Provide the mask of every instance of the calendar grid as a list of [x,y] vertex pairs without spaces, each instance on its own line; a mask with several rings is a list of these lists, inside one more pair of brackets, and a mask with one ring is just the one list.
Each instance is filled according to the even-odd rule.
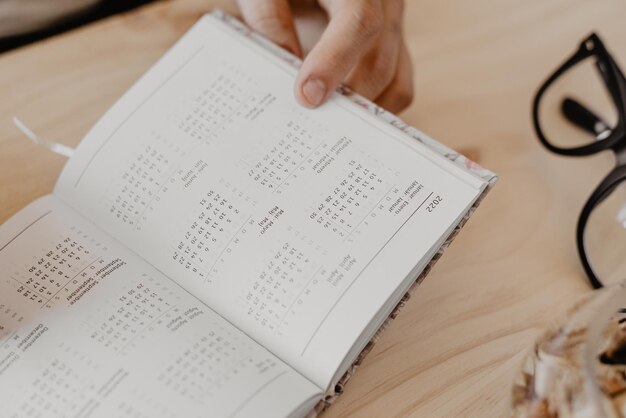
[[223,380],[232,374],[232,372],[238,369],[244,365],[244,364],[252,361],[253,357],[248,355],[243,357],[238,361],[231,365],[229,368],[225,369],[217,379],[214,379],[218,382],[222,381]]
[[325,145],[325,144],[326,143],[322,142],[316,146],[297,166],[297,167],[292,170],[286,177],[275,189],[272,193],[276,193],[282,186],[282,185],[290,179],[304,163],[308,161],[311,156],[321,147]]
[[389,188],[389,189],[379,200],[372,208],[355,226],[344,239],[343,242],[344,242],[349,238],[351,237],[354,232],[358,230],[359,226],[372,214],[380,204],[391,192],[396,186],[396,183]]
[[82,273],[91,266],[95,263],[102,259],[101,255],[91,262],[67,281],[65,283],[61,288],[46,300],[46,303],[42,304],[41,309],[48,306],[51,300],[60,292],[66,288],[68,284]]
[[319,273],[323,266],[320,266],[310,278],[297,295],[295,299],[291,303],[287,309],[278,323],[274,332],[275,335],[279,331],[287,316],[292,310],[295,304],[300,298],[304,292],[309,286],[313,280]]
[[177,308],[177,305],[173,305],[168,309],[155,318],[142,329],[137,332],[135,336],[130,339],[125,345],[121,347],[119,351],[122,352],[129,346],[141,335],[143,331],[149,328],[157,321],[171,311],[176,308]]
[[[230,239],[224,247],[223,247],[208,271],[208,275],[210,276],[213,269],[217,263],[220,259],[224,252],[230,245],[237,236],[242,230],[249,222],[253,216],[249,216],[242,224],[235,233]],[[208,281],[208,276],[207,279]]]
[[348,230],[334,220],[330,219],[327,219],[326,221],[331,223],[336,227],[340,229],[346,233],[347,234],[348,234],[354,231],[353,230],[351,231]]
[[[151,206],[157,196],[162,192],[164,188],[171,180],[173,176],[177,173],[179,168],[183,161],[181,160],[177,165],[172,168],[170,173],[145,206],[141,213],[137,216],[137,224],[136,229],[140,229],[140,223],[145,213]],[[247,101],[252,95],[247,95],[240,103],[238,107],[237,107],[220,122],[220,123],[207,133],[207,137],[210,136],[219,129],[226,123],[238,112],[245,106]],[[198,147],[202,145],[204,142],[203,140],[202,142],[191,148],[189,152],[192,152]]]
[[[205,278],[207,280],[209,275],[210,270],[205,269],[207,268],[202,267],[201,263],[199,263],[194,260],[186,259],[186,263],[187,262],[194,266],[193,267],[197,269],[201,277]],[[168,247],[176,254],[178,249],[176,246],[172,244]],[[203,273],[207,276],[205,277],[204,277],[202,273]]]

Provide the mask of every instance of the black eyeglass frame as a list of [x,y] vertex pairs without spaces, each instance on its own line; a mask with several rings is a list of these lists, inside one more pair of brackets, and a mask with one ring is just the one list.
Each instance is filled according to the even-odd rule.
[[[626,79],[621,70],[606,48],[597,34],[593,33],[582,41],[577,51],[558,68],[541,86],[536,93],[533,103],[532,115],[535,131],[541,143],[550,151],[560,155],[577,157],[592,155],[602,151],[611,150],[616,154],[617,165],[601,182],[592,193],[582,209],[577,225],[576,236],[577,248],[583,267],[591,285],[595,290],[604,286],[593,270],[589,262],[584,245],[584,231],[593,209],[608,197],[622,181],[626,181],[626,137],[625,133],[626,113]],[[596,58],[596,66],[611,98],[617,110],[618,118],[616,126],[612,127],[607,137],[583,146],[568,148],[556,146],[550,142],[543,132],[539,118],[540,104],[544,94],[557,79],[580,62],[591,57]]]

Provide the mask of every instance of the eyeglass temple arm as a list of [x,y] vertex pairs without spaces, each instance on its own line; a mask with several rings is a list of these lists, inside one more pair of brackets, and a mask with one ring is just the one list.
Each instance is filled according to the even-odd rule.
[[568,97],[563,100],[561,110],[565,117],[572,123],[585,131],[598,136],[610,130],[608,123],[607,123],[594,113],[579,102],[574,99]]

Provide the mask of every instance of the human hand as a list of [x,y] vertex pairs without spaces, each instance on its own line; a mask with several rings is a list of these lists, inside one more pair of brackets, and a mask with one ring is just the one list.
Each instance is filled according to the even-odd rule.
[[[357,92],[390,111],[397,112],[408,106],[413,98],[412,64],[404,42],[402,30],[403,0],[317,0],[317,4],[328,14],[329,22],[321,37],[304,60],[295,84],[295,96],[302,105],[309,107],[316,107],[323,103],[342,82]],[[302,56],[302,49],[297,36],[289,0],[237,0],[244,19],[251,27],[298,56]]]

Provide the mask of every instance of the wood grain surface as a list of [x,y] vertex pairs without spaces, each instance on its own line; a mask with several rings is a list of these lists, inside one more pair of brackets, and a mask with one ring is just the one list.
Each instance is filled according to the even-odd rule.
[[[499,183],[354,376],[342,396],[323,417],[355,416],[364,417],[500,417],[508,414],[511,383],[535,337],[579,298],[589,291],[575,249],[574,232],[579,210],[588,196],[613,163],[609,155],[580,159],[556,157],[540,147],[530,126],[530,105],[535,90],[547,74],[577,47],[579,41],[592,30],[599,31],[618,60],[626,64],[626,3],[619,0],[448,0],[407,0],[405,27],[409,49],[415,64],[416,99],[402,118],[438,139],[464,152],[501,176]],[[50,192],[65,160],[30,144],[11,123],[14,114],[43,136],[73,146],[128,87],[158,59],[201,14],[211,9],[215,1],[175,0],[157,3],[0,56],[0,223],[34,199]]]

